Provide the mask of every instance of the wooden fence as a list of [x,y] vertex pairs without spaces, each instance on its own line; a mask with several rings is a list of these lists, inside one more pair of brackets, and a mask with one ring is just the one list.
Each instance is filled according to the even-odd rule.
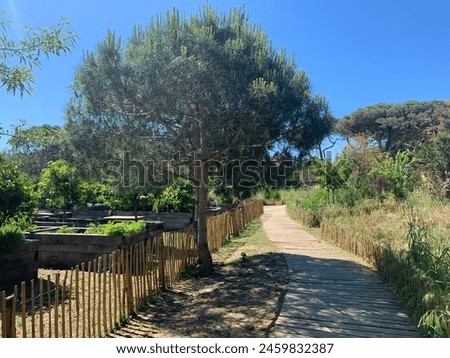
[[[70,270],[55,273],[14,287],[12,292],[0,292],[0,305],[1,337],[40,337],[44,338],[59,337],[102,337],[122,323],[131,315],[142,307],[145,301],[178,280],[184,268],[195,263],[197,259],[194,230],[190,227],[182,231],[165,233],[148,241],[139,243],[124,250],[116,251],[75,267]],[[231,235],[238,235],[248,223],[260,216],[263,212],[263,201],[254,201],[222,214],[208,218],[208,243],[211,250],[218,250]]]

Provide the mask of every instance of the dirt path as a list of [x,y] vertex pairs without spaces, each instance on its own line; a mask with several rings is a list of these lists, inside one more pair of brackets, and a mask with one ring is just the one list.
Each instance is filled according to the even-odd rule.
[[[277,251],[276,246],[270,242],[265,234],[260,221],[250,224],[251,233],[237,238],[213,255],[215,263],[215,273],[210,277],[198,279],[184,279],[147,304],[145,308],[120,329],[108,336],[113,337],[156,337],[160,338],[181,337],[216,337],[220,338],[235,337],[267,337],[270,330],[274,325],[287,289],[288,279],[287,267],[283,255]],[[241,257],[241,251],[248,255],[244,262]]]
[[317,239],[288,217],[284,206],[266,206],[262,219],[264,228],[270,240],[275,242],[285,257],[289,270],[289,287],[282,309],[272,333],[271,337],[312,337],[316,338],[337,337],[419,337],[418,332],[389,289],[371,269],[349,254]]

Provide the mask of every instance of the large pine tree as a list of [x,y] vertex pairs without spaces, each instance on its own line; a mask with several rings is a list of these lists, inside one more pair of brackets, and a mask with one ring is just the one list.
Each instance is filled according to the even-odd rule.
[[[218,14],[211,6],[205,6],[202,12],[189,18],[181,17],[178,11],[167,12],[166,17],[159,17],[146,28],[136,26],[126,46],[111,31],[93,54],[87,55],[81,68],[77,71],[74,87],[75,92],[68,114],[68,127],[74,133],[82,127],[108,135],[102,142],[110,140],[116,153],[119,146],[125,151],[141,142],[140,151],[146,148],[148,157],[154,152],[159,159],[172,159],[170,163],[185,168],[182,174],[189,176],[196,188],[195,222],[200,275],[208,275],[212,270],[212,259],[208,248],[206,219],[209,183],[208,175],[211,162],[233,160],[232,156],[248,148],[265,147],[283,138],[284,133],[299,130],[309,119],[308,112],[318,99],[311,95],[309,81],[304,71],[298,71],[293,60],[288,59],[284,52],[276,51],[261,28],[249,22],[243,9],[232,9],[228,15]],[[319,142],[329,129],[330,117],[316,117],[312,119],[322,130],[313,133]],[[295,138],[300,144],[302,133]],[[308,144],[317,140],[308,139]],[[325,127],[320,121],[328,123]],[[173,160],[175,152],[177,160]]]

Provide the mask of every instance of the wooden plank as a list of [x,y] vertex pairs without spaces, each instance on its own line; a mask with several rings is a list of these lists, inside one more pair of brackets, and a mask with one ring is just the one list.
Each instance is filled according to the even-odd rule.
[[109,313],[108,315],[109,319],[109,326],[108,331],[110,331],[113,327],[113,313],[112,309],[113,303],[112,304],[115,293],[113,290],[112,283],[112,275],[113,277],[112,270],[112,255],[108,255],[108,291],[109,305],[108,303]]
[[347,316],[357,318],[373,320],[377,318],[384,320],[400,322],[405,323],[410,322],[408,317],[403,313],[398,313],[395,311],[380,311],[365,309],[350,308],[346,309],[336,305],[332,306],[324,304],[316,303],[312,300],[301,306],[297,303],[293,302],[283,306],[283,309],[288,313],[281,312],[280,315],[295,316],[299,312],[308,312],[309,315],[314,316],[321,314],[325,314],[339,316]]
[[42,338],[44,337],[44,288],[43,277],[40,277],[39,280],[39,337]]
[[21,309],[22,329],[22,338],[27,338],[27,319],[26,300],[27,302],[26,293],[26,283],[22,281],[21,286]]
[[91,306],[92,298],[91,294],[92,274],[92,264],[94,264],[90,261],[88,262],[87,275],[87,300],[86,298],[87,303],[87,307],[85,306],[87,310],[86,315],[87,332],[86,333],[88,338],[92,337],[91,332]]
[[99,257],[98,262],[97,272],[97,276],[98,282],[97,281],[98,296],[97,319],[97,330],[96,334],[97,338],[100,338],[102,334],[102,324],[101,320],[102,316],[102,279],[101,281],[102,276],[103,262],[103,257]]
[[277,324],[277,328],[275,332],[274,337],[284,338],[288,337],[297,338],[367,338],[366,336],[357,332],[329,332],[320,329],[318,330],[313,327],[308,328],[297,325],[293,325]]
[[92,288],[91,292],[93,305],[92,303],[92,316],[91,320],[92,324],[92,328],[90,337],[96,337],[96,323],[97,295],[97,261],[96,258],[93,262],[92,275]]
[[284,305],[283,308],[289,309],[294,312],[298,307],[302,307],[313,310],[323,309],[322,310],[330,309],[334,309],[347,314],[351,314],[356,315],[360,314],[362,315],[368,313],[372,316],[396,317],[404,319],[408,319],[408,316],[403,312],[399,310],[389,308],[383,309],[379,308],[377,309],[373,309],[368,305],[353,306],[349,305],[346,306],[338,303],[320,301],[320,300],[313,297],[309,298],[306,298],[302,300],[290,300],[288,304]]
[[74,255],[79,253],[86,254],[100,254],[98,255],[108,254],[115,250],[117,250],[120,245],[109,244],[100,244],[91,243],[87,244],[73,244],[42,244],[40,252],[47,254],[51,253],[53,254],[64,255],[70,258],[70,254]]
[[103,274],[102,272],[103,279],[103,294],[102,298],[103,314],[103,318],[102,316],[103,322],[103,333],[107,333],[109,331],[107,315],[108,306],[107,293],[107,255],[103,255]]
[[328,332],[332,338],[333,333],[350,335],[355,336],[360,336],[370,338],[405,338],[409,337],[420,338],[417,333],[414,335],[410,332],[392,329],[386,327],[382,328],[370,326],[347,324],[342,324],[330,321],[327,322],[323,321],[305,320],[299,319],[298,322],[300,327],[317,332]]
[[59,291],[60,287],[59,283],[60,279],[60,273],[58,272],[56,273],[55,282],[55,290],[54,309],[54,322],[55,338],[59,338],[59,312],[58,314],[59,308],[58,310],[59,302]]
[[364,317],[356,318],[353,320],[347,316],[311,316],[306,314],[300,315],[298,314],[289,318],[294,318],[300,322],[304,322],[305,326],[308,326],[310,322],[319,324],[324,326],[335,327],[349,327],[354,330],[368,331],[373,332],[388,333],[394,336],[409,337],[420,337],[417,330],[410,324],[401,324],[393,322],[386,317],[382,320],[365,319]]
[[17,285],[15,285],[13,291],[13,295],[10,300],[11,304],[11,310],[10,308],[11,315],[10,324],[8,325],[9,327],[10,335],[8,335],[8,337],[15,338],[17,337],[16,322],[16,309],[18,297],[18,289]]
[[61,292],[61,319],[62,317],[61,328],[62,338],[66,338],[66,297],[67,281],[68,271],[65,271],[64,278],[62,283]]
[[118,296],[121,292],[118,292],[117,279],[117,253],[118,252],[114,251],[111,256],[112,283],[113,305],[113,314],[112,318],[113,322],[112,321],[113,327],[117,325],[119,321],[118,314]]
[[68,304],[69,330],[69,338],[73,338],[73,331],[72,322],[73,324],[72,317],[72,306],[73,278],[73,274],[74,270],[72,268],[70,271],[69,285],[68,300]]
[[383,310],[391,309],[397,312],[398,311],[402,310],[401,306],[396,302],[392,300],[382,299],[378,299],[374,298],[369,295],[363,296],[357,296],[353,297],[349,296],[343,297],[333,293],[334,292],[322,293],[318,292],[308,293],[298,290],[299,291],[296,295],[295,300],[299,305],[313,298],[318,302],[321,302],[325,304],[340,305],[344,307],[348,307],[369,308],[367,307]]
[[33,278],[30,282],[30,297],[31,305],[30,309],[31,319],[32,338],[35,338],[36,336],[36,329],[35,310],[35,287],[34,280]]
[[79,335],[80,329],[80,292],[79,288],[80,272],[78,264],[75,268],[75,293],[76,317],[75,326],[76,328],[75,333],[75,337],[78,338],[80,337],[80,333]]
[[81,337],[84,338],[86,337],[86,303],[85,296],[86,292],[85,279],[86,272],[85,271],[86,267],[84,261],[81,265],[81,296],[82,312],[82,316],[81,323],[82,321]]
[[2,317],[1,324],[2,322],[1,331],[1,337],[4,338],[6,337],[6,330],[7,332],[6,325],[6,295],[5,291],[0,291],[0,306]]
[[50,275],[47,275],[47,300],[48,318],[48,322],[49,336],[47,337],[51,338],[52,336],[52,313],[51,286],[51,279]]

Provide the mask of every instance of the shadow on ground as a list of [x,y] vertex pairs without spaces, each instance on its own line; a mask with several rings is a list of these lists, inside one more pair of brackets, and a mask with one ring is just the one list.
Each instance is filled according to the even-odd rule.
[[182,280],[157,298],[147,303],[145,309],[123,327],[109,336],[116,337],[267,337],[277,318],[282,306],[288,283],[288,269],[283,255],[278,253],[271,253],[263,255],[251,256],[245,260],[226,265],[216,264],[214,275],[206,278]]

